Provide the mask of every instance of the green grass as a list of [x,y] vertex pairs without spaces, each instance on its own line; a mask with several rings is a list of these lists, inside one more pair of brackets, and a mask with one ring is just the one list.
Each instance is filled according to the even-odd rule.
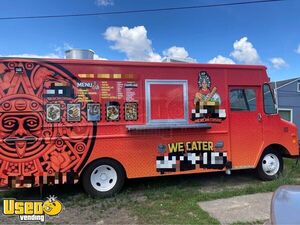
[[[268,192],[276,190],[280,186],[286,184],[300,184],[299,180],[296,179],[300,177],[300,170],[299,166],[296,166],[294,160],[285,160],[286,168],[282,176],[276,180],[268,182],[263,182],[256,179],[250,171],[244,171],[238,174],[234,174],[230,177],[225,177],[221,174],[197,175],[187,177],[181,176],[177,179],[173,177],[164,180],[166,181],[150,183],[145,187],[144,195],[147,197],[147,201],[139,204],[135,204],[131,207],[135,213],[142,219],[142,222],[150,221],[154,223],[185,224],[218,224],[218,222],[212,218],[205,212],[198,207],[197,202],[211,200],[222,198],[227,198],[235,196],[263,192]],[[223,187],[216,191],[206,192],[200,192],[203,186],[202,183],[206,179],[213,179],[215,184]],[[235,188],[235,179],[239,179],[243,176],[248,176],[250,180],[241,180],[242,188],[238,188],[239,184],[237,183]]]
[[244,223],[246,222],[237,222],[230,225],[260,225],[265,223],[267,221],[261,221],[257,220],[259,221],[250,222]]
[[[223,173],[218,173],[187,175],[151,178],[131,180],[126,183],[124,190],[115,197],[103,199],[96,199],[88,198],[79,185],[75,186],[48,187],[47,194],[56,195],[63,203],[66,209],[70,207],[88,207],[96,213],[99,218],[103,216],[106,210],[111,208],[118,209],[127,209],[132,216],[138,216],[138,223],[145,224],[218,224],[220,222],[211,217],[198,206],[198,202],[249,194],[274,191],[280,186],[286,184],[300,184],[300,166],[295,164],[295,160],[285,159],[285,168],[281,177],[277,180],[266,182],[258,180],[254,175],[253,171],[233,171],[232,176],[227,176]],[[39,194],[38,189],[16,190],[4,193],[0,193],[0,197],[13,197],[19,199],[39,198]],[[251,223],[235,223],[235,225],[240,224],[260,224],[264,221],[259,221]]]

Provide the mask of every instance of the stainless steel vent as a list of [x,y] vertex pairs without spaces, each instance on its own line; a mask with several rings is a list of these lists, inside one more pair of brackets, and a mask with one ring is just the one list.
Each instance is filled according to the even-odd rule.
[[94,54],[96,53],[92,50],[88,49],[68,49],[70,50],[66,50],[65,53],[66,59],[94,59]]

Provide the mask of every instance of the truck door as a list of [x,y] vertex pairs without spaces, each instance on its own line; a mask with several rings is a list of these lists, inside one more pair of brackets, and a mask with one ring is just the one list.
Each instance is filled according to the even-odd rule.
[[260,91],[260,87],[252,87],[248,86],[246,87],[232,86],[229,87],[230,125],[230,137],[232,162],[234,168],[248,168],[253,166],[261,148],[262,144],[262,109],[260,102],[262,102]]

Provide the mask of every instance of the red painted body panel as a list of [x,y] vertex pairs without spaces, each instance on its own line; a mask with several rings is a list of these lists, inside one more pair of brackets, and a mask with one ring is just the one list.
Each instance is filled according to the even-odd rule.
[[[69,173],[80,174],[86,165],[99,158],[112,158],[121,163],[125,170],[128,178],[215,171],[225,169],[225,164],[219,168],[215,167],[215,159],[206,165],[205,160],[211,160],[215,151],[220,158],[225,157],[227,162],[232,162],[233,168],[255,167],[263,150],[271,144],[279,144],[286,148],[291,156],[299,155],[296,127],[292,124],[282,121],[278,115],[268,115],[263,112],[262,93],[262,84],[269,82],[264,66],[186,64],[71,60],[45,59],[41,60],[10,58],[0,59],[0,124],[1,128],[0,139],[0,185],[26,186],[26,178],[36,185],[43,183],[46,177],[53,177],[45,183],[65,182]],[[246,114],[230,111],[229,96],[230,87],[255,87],[257,95],[257,111]],[[176,164],[172,162],[171,145],[176,146]],[[150,84],[154,81],[163,80],[173,84]],[[258,112],[262,115],[262,121],[257,121]],[[147,96],[147,89],[149,90],[151,102]],[[149,128],[157,125],[159,129]],[[166,123],[172,127],[165,128]],[[160,118],[166,120],[159,123]],[[216,147],[218,143],[222,147]]]

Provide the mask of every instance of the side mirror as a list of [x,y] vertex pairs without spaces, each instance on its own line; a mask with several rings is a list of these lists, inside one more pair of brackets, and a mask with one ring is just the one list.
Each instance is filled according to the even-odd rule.
[[274,193],[272,198],[271,207],[271,224],[277,225],[284,224],[300,224],[300,218],[299,214],[300,210],[300,185],[286,185],[279,187]]

